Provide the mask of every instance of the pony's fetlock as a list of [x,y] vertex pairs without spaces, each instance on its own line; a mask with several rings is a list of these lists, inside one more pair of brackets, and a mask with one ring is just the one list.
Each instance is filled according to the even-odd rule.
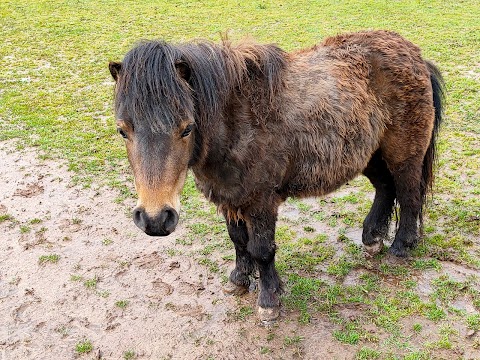
[[250,285],[250,280],[249,275],[239,271],[236,267],[231,273],[229,279],[232,283],[239,287],[242,287],[248,289]]
[[231,295],[235,295],[240,296],[248,292],[250,287],[246,286],[238,285],[232,282],[233,281],[228,281],[223,287],[223,292],[226,294]]

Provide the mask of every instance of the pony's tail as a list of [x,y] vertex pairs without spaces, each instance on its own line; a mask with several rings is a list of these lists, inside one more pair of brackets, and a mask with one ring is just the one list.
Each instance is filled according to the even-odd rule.
[[434,176],[434,166],[436,162],[436,147],[438,132],[442,122],[443,116],[445,96],[445,87],[444,80],[438,68],[433,63],[426,61],[427,67],[430,73],[430,77],[433,93],[433,102],[435,113],[433,130],[432,133],[430,143],[424,158],[422,172],[421,195],[423,204],[425,204],[427,196],[427,193],[432,191]]

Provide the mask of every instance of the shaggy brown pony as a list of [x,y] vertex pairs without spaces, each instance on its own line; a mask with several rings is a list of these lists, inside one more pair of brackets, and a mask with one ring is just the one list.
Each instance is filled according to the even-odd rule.
[[274,264],[276,246],[274,237],[278,206],[288,197],[322,196],[362,173],[369,178],[376,190],[374,202],[364,222],[362,239],[365,246],[378,251],[387,235],[395,200],[399,203],[401,214],[397,233],[389,251],[396,256],[405,256],[417,242],[421,229],[422,211],[427,191],[432,185],[436,135],[442,118],[443,81],[437,67],[422,58],[418,47],[395,33],[384,31],[367,31],[330,37],[321,44],[308,49],[287,53],[276,46],[244,43],[235,46],[226,41],[219,45],[208,42],[197,42],[173,45],[160,41],[141,42],[127,54],[122,63],[111,62],[109,67],[116,84],[115,108],[119,133],[124,137],[139,199],[133,214],[135,224],[149,235],[162,236],[174,232],[179,216],[179,197],[188,169],[192,168],[199,189],[220,208],[226,219],[228,231],[236,250],[236,267],[231,273],[227,291],[239,294],[248,289],[254,267],[259,271],[259,315],[262,320],[272,320],[278,316],[281,283]]

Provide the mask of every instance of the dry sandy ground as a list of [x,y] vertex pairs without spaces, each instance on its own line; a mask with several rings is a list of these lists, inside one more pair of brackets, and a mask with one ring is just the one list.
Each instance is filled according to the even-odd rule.
[[[320,352],[325,358],[348,359],[353,357],[351,350],[331,338],[332,324],[314,318],[311,326],[301,327],[291,320],[271,329],[258,325],[254,315],[242,320],[232,320],[232,314],[245,305],[254,307],[256,294],[249,294],[240,299],[222,294],[219,276],[209,274],[208,269],[185,255],[169,256],[165,250],[173,247],[177,236],[182,234],[182,226],[171,236],[161,239],[148,237],[136,228],[124,206],[115,204],[116,193],[108,189],[85,189],[71,185],[71,174],[60,163],[38,160],[33,150],[15,151],[9,142],[0,144],[0,215],[9,214],[14,220],[0,222],[0,359],[63,359],[82,358],[123,359],[126,351],[133,350],[139,359],[214,359],[289,358],[296,356],[315,360]],[[94,348],[88,355],[76,355],[75,345],[84,339],[90,340]],[[283,346],[285,334],[303,336],[302,348]],[[40,256],[57,254],[61,257],[57,263],[39,263]],[[97,279],[96,288],[87,288],[84,281]],[[115,304],[122,299],[129,302],[124,309]],[[268,354],[259,353],[263,345],[272,350]]]

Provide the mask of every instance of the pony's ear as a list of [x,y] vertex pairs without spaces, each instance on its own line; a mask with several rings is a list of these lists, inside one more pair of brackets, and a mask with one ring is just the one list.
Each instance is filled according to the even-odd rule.
[[122,65],[120,62],[115,62],[111,61],[110,63],[109,61],[109,69],[112,76],[115,81],[117,81]]
[[191,70],[189,66],[186,61],[180,60],[175,63],[175,67],[179,76],[188,82],[190,80],[191,74]]

